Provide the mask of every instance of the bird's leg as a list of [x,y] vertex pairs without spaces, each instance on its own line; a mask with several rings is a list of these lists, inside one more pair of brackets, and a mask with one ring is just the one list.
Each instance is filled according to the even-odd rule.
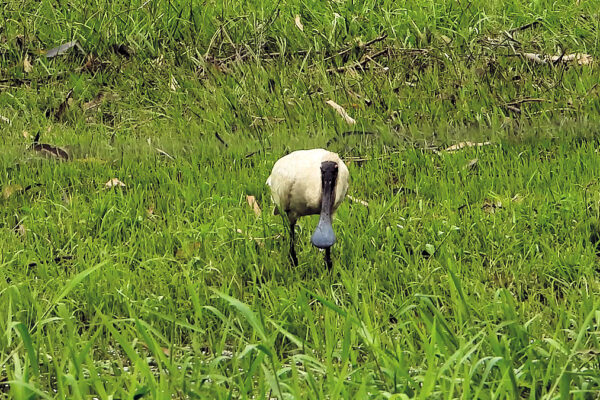
[[329,247],[325,249],[325,262],[328,270],[331,271],[332,269],[331,250],[331,248]]
[[290,252],[289,256],[294,267],[298,265],[298,260],[296,255],[294,243],[295,241],[295,222],[290,224]]

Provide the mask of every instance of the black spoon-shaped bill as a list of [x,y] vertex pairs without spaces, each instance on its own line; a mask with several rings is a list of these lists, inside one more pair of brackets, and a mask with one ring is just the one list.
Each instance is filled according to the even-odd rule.
[[319,222],[311,238],[312,245],[322,249],[326,249],[332,246],[336,240],[332,225],[332,218],[333,206],[335,199],[335,188],[338,171],[338,166],[336,162],[326,161],[321,164],[322,193],[321,202],[321,209]]

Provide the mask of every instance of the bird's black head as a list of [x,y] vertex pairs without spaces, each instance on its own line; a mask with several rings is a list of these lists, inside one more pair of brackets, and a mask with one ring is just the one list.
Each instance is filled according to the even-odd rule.
[[327,185],[333,188],[336,182],[338,171],[338,163],[331,161],[325,161],[321,163],[321,173],[323,188]]

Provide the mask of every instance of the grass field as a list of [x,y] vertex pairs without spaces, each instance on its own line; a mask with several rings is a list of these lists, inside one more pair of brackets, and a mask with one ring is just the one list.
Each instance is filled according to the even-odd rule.
[[[0,397],[15,399],[53,398],[86,399],[253,399],[409,399],[571,399],[600,399],[600,154],[600,1],[344,1],[85,1],[7,1],[0,8]],[[298,268],[287,261],[288,236],[280,217],[273,215],[266,181],[275,160],[294,149],[326,147],[345,158],[351,177],[349,196],[335,215],[334,271],[326,271],[322,256],[309,242],[317,217],[301,219],[298,228]],[[332,99],[357,121],[353,126],[325,102]],[[75,39],[79,44],[54,57],[49,50]],[[447,151],[447,147],[466,141],[489,144]],[[254,196],[263,213],[257,216],[245,196]],[[68,159],[47,154],[58,146],[69,153]],[[104,186],[115,177],[125,186]]]

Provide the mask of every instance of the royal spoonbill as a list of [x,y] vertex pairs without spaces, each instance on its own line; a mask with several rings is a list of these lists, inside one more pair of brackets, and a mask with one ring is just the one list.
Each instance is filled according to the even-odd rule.
[[349,172],[346,166],[337,154],[323,149],[312,149],[295,151],[281,158],[274,165],[271,173],[266,183],[270,187],[272,199],[276,206],[275,214],[282,212],[286,214],[290,224],[290,257],[294,266],[298,263],[294,245],[294,228],[298,218],[307,215],[320,214],[319,222],[311,238],[312,245],[326,250],[325,257],[326,265],[330,270],[332,265],[330,249],[336,240],[332,225],[332,215],[343,200],[347,192],[349,180]]

